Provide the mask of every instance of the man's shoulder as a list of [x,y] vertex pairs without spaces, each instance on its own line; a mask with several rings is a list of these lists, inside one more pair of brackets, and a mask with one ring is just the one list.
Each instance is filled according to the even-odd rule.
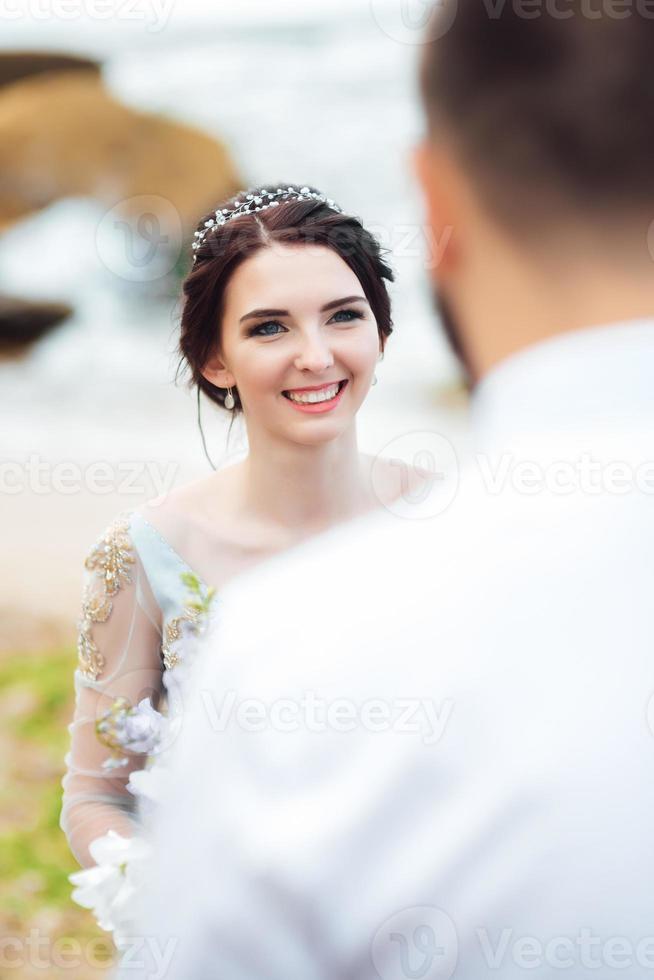
[[268,559],[233,582],[223,592],[224,604],[236,618],[247,621],[246,630],[256,633],[264,624],[273,629],[292,614],[306,623],[351,618],[366,620],[376,616],[383,620],[396,614],[404,602],[415,603],[422,594],[433,599],[438,590],[457,590],[457,582],[468,576],[471,554],[493,548],[491,541],[492,516],[488,514],[487,502],[472,489],[463,488],[455,500],[441,513],[414,506],[396,510],[385,509],[344,523]]
[[224,594],[225,601],[255,633],[261,627],[275,629],[279,622],[295,616],[310,634],[310,625],[347,618],[361,622],[386,622],[401,614],[403,608],[421,606],[456,613],[456,609],[472,595],[482,593],[488,583],[505,575],[538,577],[539,569],[566,563],[566,554],[579,555],[607,523],[624,521],[615,500],[590,500],[582,495],[533,495],[510,492],[495,494],[473,473],[465,472],[453,499],[441,510],[432,497],[420,505],[380,511],[343,524],[272,557],[230,584]]

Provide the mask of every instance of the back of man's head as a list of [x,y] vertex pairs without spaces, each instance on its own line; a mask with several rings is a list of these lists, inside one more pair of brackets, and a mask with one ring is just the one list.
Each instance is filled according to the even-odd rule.
[[600,224],[615,215],[621,220],[640,213],[654,201],[654,0],[460,0],[455,11],[451,9],[456,0],[441,0],[443,17],[451,24],[440,36],[426,44],[420,82],[432,138],[447,137],[489,209],[516,230],[526,231],[545,222],[571,218],[571,211]]

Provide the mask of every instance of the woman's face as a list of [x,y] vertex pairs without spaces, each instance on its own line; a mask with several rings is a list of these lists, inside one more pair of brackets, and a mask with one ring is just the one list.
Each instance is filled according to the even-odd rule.
[[215,384],[237,386],[250,434],[259,429],[304,444],[316,444],[337,438],[352,422],[368,391],[380,351],[377,323],[356,275],[336,252],[323,245],[276,245],[259,250],[236,269],[227,287],[221,333],[221,360],[230,373]]

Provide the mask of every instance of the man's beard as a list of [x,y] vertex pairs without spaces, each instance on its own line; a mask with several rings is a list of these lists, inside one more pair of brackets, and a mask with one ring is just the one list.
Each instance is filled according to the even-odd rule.
[[437,286],[432,285],[432,300],[434,308],[439,318],[450,347],[461,367],[463,374],[463,379],[466,389],[470,392],[475,385],[474,372],[464,345],[463,332],[453,312],[449,303]]

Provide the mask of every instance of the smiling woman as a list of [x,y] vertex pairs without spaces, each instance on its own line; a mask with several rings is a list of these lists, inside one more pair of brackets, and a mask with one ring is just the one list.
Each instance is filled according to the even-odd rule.
[[[230,198],[200,220],[195,236],[193,268],[185,282],[179,346],[180,366],[190,369],[190,384],[220,406],[243,418],[250,452],[245,462],[229,468],[221,484],[240,485],[241,506],[289,527],[323,526],[337,516],[350,516],[378,505],[369,483],[370,460],[357,450],[356,415],[376,379],[374,370],[393,328],[387,283],[394,278],[377,241],[356,216],[345,214],[337,204],[313,187],[282,184],[259,187]],[[215,500],[215,481],[210,495]]]
[[356,415],[374,381],[374,370],[393,327],[386,283],[394,278],[373,235],[316,190],[283,186],[242,194],[202,219],[196,238],[194,267],[185,282],[179,351],[198,389],[223,408],[244,418],[249,448],[248,457],[128,513],[120,513],[98,538],[86,561],[87,582],[79,625],[79,667],[75,675],[77,698],[66,771],[61,825],[84,870],[72,877],[76,901],[94,909],[103,928],[115,929],[118,942],[132,894],[139,884],[139,855],[146,852],[147,817],[175,728],[175,706],[183,703],[178,690],[193,661],[194,637],[226,582],[269,556],[338,524],[380,508],[405,490],[396,461],[377,460],[357,449]]
[[[204,362],[201,373],[204,381],[217,389],[237,391],[238,403],[234,410],[242,410],[251,446],[272,438],[317,445],[336,438],[351,426],[355,415],[368,392],[384,340],[375,313],[350,266],[329,245],[291,243],[260,248],[233,270],[222,299],[222,318],[213,328],[215,346]],[[325,424],[298,427],[298,408],[306,415],[320,415]],[[322,402],[325,391],[332,397]]]
[[[344,214],[339,207],[314,188],[269,185],[230,199],[201,219],[196,234],[194,267],[184,284],[185,301],[180,335],[180,368],[187,364],[191,372],[190,385],[195,385],[213,401],[229,409],[232,394],[234,412],[242,411],[248,396],[248,383],[234,363],[234,340],[239,336],[272,339],[295,330],[294,343],[299,329],[307,341],[312,340],[309,319],[333,311],[330,326],[354,324],[374,327],[380,352],[393,329],[386,283],[394,274],[382,258],[380,246],[356,217]],[[296,383],[286,388],[316,387],[323,378],[298,378],[297,374],[324,371],[320,363],[300,361],[302,367],[291,372]]]

